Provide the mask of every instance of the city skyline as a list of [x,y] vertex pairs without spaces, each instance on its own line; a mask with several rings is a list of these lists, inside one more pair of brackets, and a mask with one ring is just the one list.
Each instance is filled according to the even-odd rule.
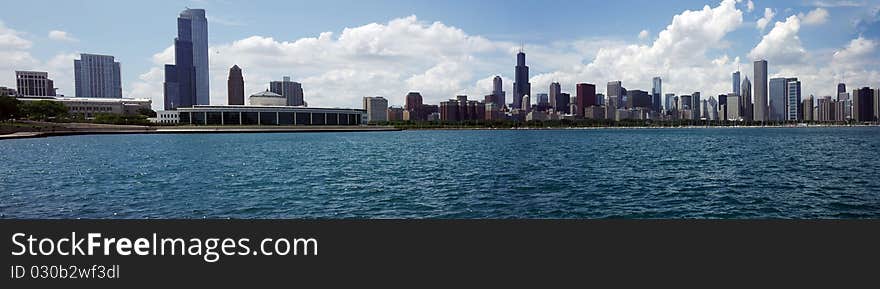
[[[797,77],[803,84],[803,97],[834,95],[837,82],[844,82],[853,87],[877,87],[878,72],[869,64],[877,62],[876,35],[853,26],[844,33],[850,41],[838,40],[834,47],[816,48],[816,43],[832,42],[811,40],[809,35],[850,17],[861,17],[857,10],[877,14],[875,2],[866,2],[853,7],[832,7],[800,3],[796,4],[753,1],[707,1],[703,5],[696,3],[677,4],[667,8],[679,11],[665,17],[665,24],[640,23],[648,31],[633,41],[610,42],[589,36],[610,29],[608,23],[579,33],[564,33],[574,38],[589,39],[579,48],[553,49],[558,42],[534,41],[522,36],[512,42],[466,25],[460,29],[456,22],[415,16],[403,17],[388,16],[371,24],[345,25],[351,29],[331,29],[332,34],[311,33],[309,37],[286,41],[246,26],[248,34],[265,36],[246,37],[226,44],[228,39],[210,43],[212,104],[224,104],[226,99],[226,78],[229,67],[237,63],[243,70],[248,94],[264,89],[269,81],[287,74],[302,83],[310,104],[315,106],[358,107],[363,96],[385,96],[391,105],[400,105],[408,91],[420,91],[427,103],[436,103],[464,93],[474,100],[491,93],[493,76],[501,75],[504,85],[503,90],[512,93],[514,81],[510,58],[525,42],[524,51],[529,54],[531,94],[546,93],[551,82],[560,82],[563,92],[574,94],[576,84],[584,82],[598,85],[597,93],[603,93],[603,83],[620,79],[629,89],[650,90],[653,76],[662,76],[664,93],[688,94],[698,90],[709,96],[730,91],[730,73],[738,70],[751,79],[751,53],[776,45],[793,44],[791,53],[766,57],[770,64],[769,77]],[[175,30],[151,30],[151,36],[164,39],[166,48],[152,57],[146,66],[152,66],[147,73],[134,71],[138,66],[122,52],[101,50],[93,51],[117,56],[117,61],[124,63],[123,88],[125,97],[145,97],[153,99],[155,108],[160,107],[161,92],[157,96],[155,77],[163,77],[158,62],[174,63],[171,43]],[[72,97],[72,82],[64,79],[73,72],[47,70],[61,93]],[[210,18],[215,10],[224,11],[207,3],[211,37],[235,30]],[[762,29],[756,28],[756,18],[765,16],[761,8],[771,8],[777,15]],[[669,19],[690,19],[703,24],[716,24],[714,30],[691,30],[682,21]],[[413,36],[415,41],[403,46],[388,43],[393,37]],[[13,43],[32,43],[27,34],[13,31]],[[398,59],[412,57],[423,62],[412,68],[400,67],[411,63]],[[683,58],[676,53],[692,47],[696,56]],[[16,29],[15,23],[1,18],[5,32]],[[327,67],[318,71],[311,62],[301,60],[307,56]],[[172,22],[176,14],[155,16],[165,22]],[[81,32],[68,31],[67,36],[86,40]],[[551,34],[563,34],[565,29],[548,28]],[[0,85],[13,86],[4,74]],[[360,40],[369,36],[378,40],[372,44]],[[707,37],[703,32],[718,32],[718,36]],[[274,57],[279,63],[261,64]],[[325,49],[326,55],[316,54],[315,49]],[[643,55],[656,54],[656,59],[646,59]],[[38,70],[24,65],[17,70]],[[146,91],[151,95],[137,95],[136,90]],[[446,44],[448,48],[430,46],[437,43]],[[781,42],[774,42],[771,36],[780,36]],[[649,7],[651,3],[639,2],[640,7]],[[738,35],[746,33],[755,35],[743,38]],[[271,57],[254,51],[265,50]],[[827,57],[824,63],[812,60]],[[789,4],[792,8],[781,8],[780,4]],[[402,34],[401,29],[409,29],[409,34]],[[633,67],[643,67],[632,74]],[[426,37],[430,32],[440,36]]]

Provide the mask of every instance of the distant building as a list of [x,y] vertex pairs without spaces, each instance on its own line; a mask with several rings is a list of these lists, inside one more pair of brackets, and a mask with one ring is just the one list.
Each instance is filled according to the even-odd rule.
[[151,117],[147,119],[152,123],[161,124],[179,124],[179,112],[175,110],[161,110],[156,112],[156,117]]
[[752,85],[747,75],[743,80],[741,86],[740,111],[744,121],[753,121],[753,105],[751,100],[752,96]]
[[12,88],[4,87],[0,86],[0,95],[13,96],[17,96],[18,94],[17,90]]
[[403,113],[405,109],[401,107],[389,107],[387,111],[387,117],[388,121],[402,121],[403,119]]
[[550,107],[549,99],[549,95],[546,93],[540,93],[536,94],[536,109],[540,111],[545,111],[549,109]]
[[68,114],[78,116],[87,119],[92,119],[99,114],[109,114],[132,115],[138,114],[143,109],[151,109],[152,100],[148,99],[103,98],[64,97],[19,97],[18,100],[25,102],[47,100],[62,103],[68,110]]
[[122,91],[120,67],[120,63],[115,61],[113,56],[90,54],[80,54],[80,60],[74,60],[75,96],[79,97],[100,98],[122,98]]
[[526,57],[524,52],[521,49],[517,55],[517,64],[515,68],[515,80],[513,88],[514,92],[513,108],[518,109],[523,109],[522,103],[523,96],[531,94],[529,79],[529,68],[526,64]]
[[665,95],[665,110],[667,113],[675,110],[675,107],[677,102],[675,99],[675,94],[673,93],[669,93]]
[[207,27],[208,23],[204,9],[187,9],[182,11],[177,19],[177,27],[178,35],[174,42],[175,64],[165,66],[164,96],[165,110],[173,110],[179,107],[189,107],[195,105],[208,105],[210,101],[208,57],[208,34]]
[[754,70],[754,86],[753,88],[754,92],[753,117],[755,121],[765,121],[769,120],[768,95],[767,88],[768,90],[768,68],[766,60],[759,60],[754,62],[753,66]]
[[[486,119],[487,105],[481,102],[467,100],[467,96],[461,95],[456,98],[441,102],[439,108],[439,119],[443,121],[457,122],[458,121],[480,121]],[[492,103],[491,106],[492,110],[498,104]],[[492,118],[496,115],[491,115],[490,118]]]
[[564,103],[565,102],[560,99],[562,97],[561,86],[558,82],[554,82],[550,84],[549,91],[549,95],[550,107],[554,109],[555,111],[559,111],[560,109],[559,104],[560,102]]
[[809,97],[804,100],[802,104],[803,118],[804,121],[815,121],[814,112],[814,98],[811,94]]
[[605,110],[603,107],[599,106],[589,106],[584,109],[584,116],[582,116],[586,119],[605,119]]
[[614,98],[617,100],[615,102],[617,106],[616,108],[626,104],[625,99],[624,101],[625,90],[622,86],[621,81],[612,81],[607,83],[606,93],[609,99]]
[[[178,108],[179,120],[180,124],[201,125],[253,125],[266,126],[293,125],[314,126],[318,125],[339,126],[353,126],[362,124],[364,117],[365,111],[360,109],[317,108],[286,106],[241,106],[237,105],[209,106],[196,105],[191,108]],[[276,95],[279,101],[286,103],[286,97],[267,91],[266,93]]]
[[782,121],[787,119],[787,89],[788,78],[774,78],[769,80],[769,121]]
[[287,99],[283,96],[273,92],[268,90],[254,94],[249,97],[249,105],[254,106],[287,106]]
[[55,96],[56,94],[53,80],[48,78],[48,72],[28,71],[15,71],[17,88],[17,93],[22,96]]
[[736,95],[740,95],[741,97],[740,82],[740,75],[741,77],[740,71],[737,71],[732,74],[732,92]]
[[556,111],[559,112],[566,114],[570,114],[572,113],[571,108],[571,95],[567,93],[560,93],[558,97],[557,98],[557,107],[558,107]]
[[846,87],[847,86],[843,83],[838,83],[837,88],[837,92],[838,94],[842,93],[846,93],[847,92]]
[[786,93],[787,101],[787,109],[786,120],[791,121],[797,121],[803,119],[803,114],[801,108],[802,97],[801,94],[801,83],[795,78],[788,78],[787,81],[787,89]]
[[409,112],[410,116],[409,120],[418,121],[426,119],[425,115],[423,111],[423,99],[422,95],[418,92],[409,92],[405,98],[405,105],[404,110]]
[[692,95],[692,109],[693,113],[691,119],[699,120],[701,118],[701,114],[700,105],[702,103],[701,98],[701,93],[699,92],[694,92]]
[[661,98],[662,92],[662,79],[659,77],[653,77],[653,85],[651,93],[652,99],[652,109],[659,114],[662,110],[662,102]]
[[494,97],[493,101],[499,108],[503,107],[506,103],[506,94],[503,90],[503,82],[501,76],[495,76],[493,79],[493,90],[492,94]]
[[236,65],[230,68],[228,77],[227,86],[227,105],[244,105],[244,82],[242,74],[242,70]]
[[624,106],[627,108],[645,108],[649,109],[652,107],[651,102],[651,95],[648,94],[648,92],[640,90],[628,90],[627,93],[627,104]]
[[874,92],[868,87],[862,87],[864,88],[857,89],[853,91],[853,118],[855,121],[864,122],[877,120],[874,114]]
[[740,96],[732,93],[731,93],[726,96],[725,107],[725,120],[732,121],[737,121],[741,120],[740,112],[739,107],[740,102],[739,100]]
[[522,96],[521,105],[521,110],[527,113],[530,111],[531,111],[531,97],[527,94]]
[[388,105],[388,101],[383,97],[363,97],[363,107],[366,112],[367,120],[368,122],[372,122],[387,121],[388,119],[387,115]]
[[576,110],[573,114],[581,118],[585,117],[584,116],[584,112],[587,107],[597,106],[596,87],[594,84],[586,83],[580,83],[576,85]]
[[282,96],[286,99],[286,106],[305,106],[303,90],[301,83],[291,81],[289,76],[284,76],[281,81],[271,81],[269,85],[269,91]]

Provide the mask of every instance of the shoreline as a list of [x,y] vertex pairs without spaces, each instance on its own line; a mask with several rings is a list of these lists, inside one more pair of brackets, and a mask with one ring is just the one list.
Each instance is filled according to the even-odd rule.
[[120,134],[221,134],[244,133],[305,133],[336,132],[372,132],[436,130],[456,131],[471,130],[481,131],[485,130],[494,131],[549,130],[595,130],[618,129],[723,129],[764,128],[781,129],[838,128],[873,127],[880,127],[880,125],[842,125],[770,126],[679,126],[675,127],[661,126],[618,126],[576,127],[513,127],[507,128],[473,127],[399,128],[391,126],[314,126],[282,127],[244,126],[175,126],[159,127],[124,125],[105,125],[78,123],[57,125],[59,124],[52,124],[60,128],[49,131],[26,131],[0,134],[0,140],[37,138],[63,136],[85,135]]

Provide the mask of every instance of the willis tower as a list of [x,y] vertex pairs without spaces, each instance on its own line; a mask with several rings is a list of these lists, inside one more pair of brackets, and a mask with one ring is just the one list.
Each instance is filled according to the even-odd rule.
[[515,80],[513,90],[514,90],[513,101],[513,109],[524,109],[523,100],[523,96],[530,95],[529,70],[528,66],[525,65],[525,54],[521,48],[517,56],[517,65],[515,68]]

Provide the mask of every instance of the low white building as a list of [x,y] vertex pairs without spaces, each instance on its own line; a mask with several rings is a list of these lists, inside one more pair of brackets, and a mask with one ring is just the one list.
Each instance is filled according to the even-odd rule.
[[148,118],[149,122],[160,124],[179,124],[179,112],[175,110],[163,110],[161,111],[156,111],[157,117]]
[[249,105],[254,106],[287,106],[287,99],[283,96],[266,90],[266,91],[261,92],[254,94],[249,97]]
[[140,109],[151,109],[152,100],[148,99],[110,98],[93,98],[71,97],[18,97],[17,100],[26,102],[46,100],[50,101],[61,102],[67,108],[70,115],[78,115],[90,120],[100,113],[131,115],[138,114]]

